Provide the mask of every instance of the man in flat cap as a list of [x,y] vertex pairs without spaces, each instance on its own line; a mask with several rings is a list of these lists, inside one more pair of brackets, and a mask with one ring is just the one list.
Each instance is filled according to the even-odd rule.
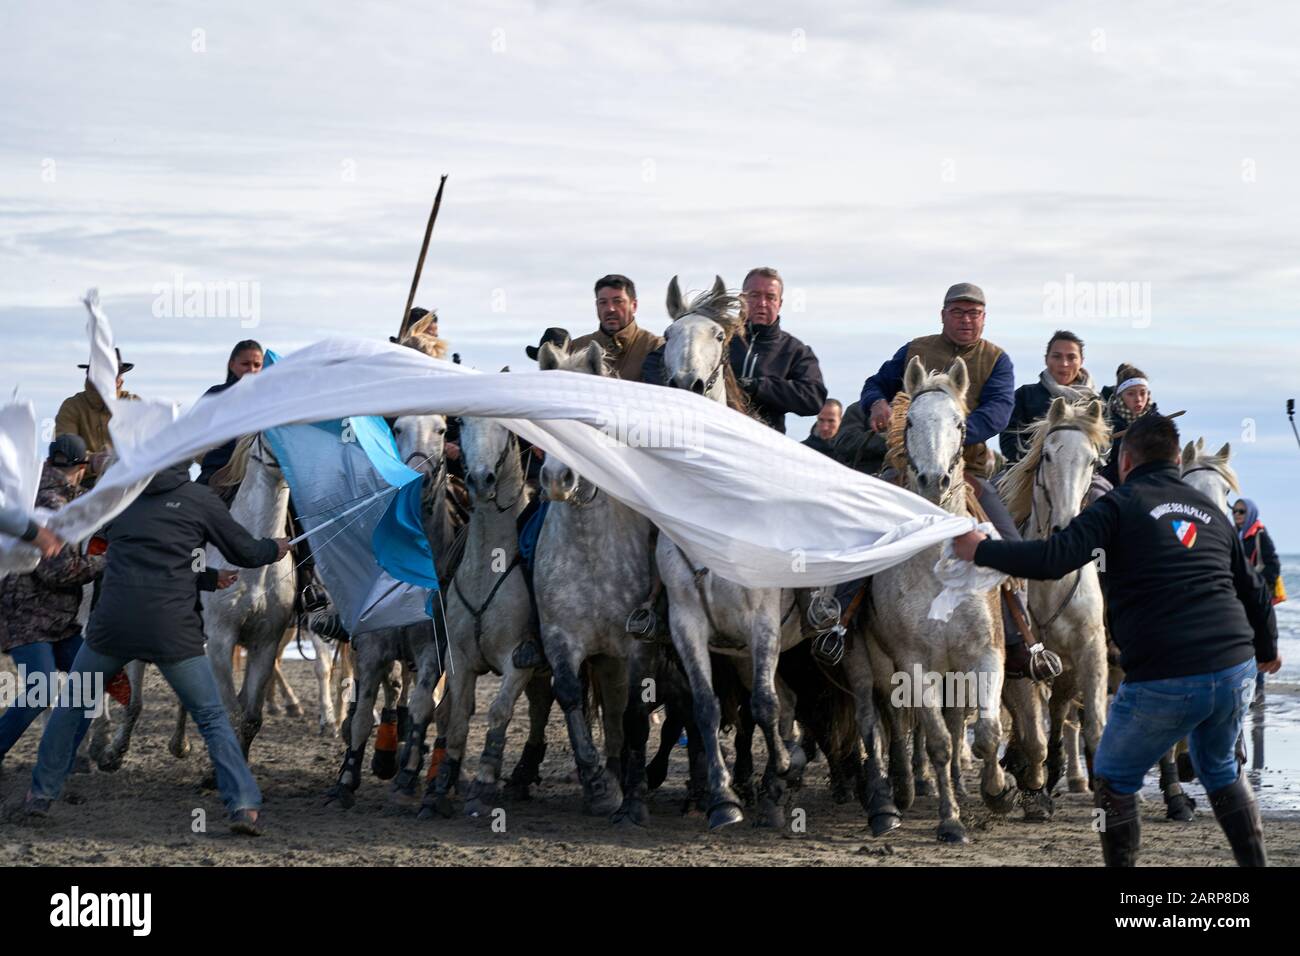
[[[60,435],[76,435],[84,441],[89,457],[89,473],[83,481],[85,487],[90,488],[111,459],[111,442],[108,426],[111,413],[87,375],[82,391],[66,399],[61,405],[55,420],[55,434]],[[139,400],[137,396],[123,389],[124,374],[134,367],[133,363],[123,361],[120,349],[116,349],[118,368],[116,387],[118,400]],[[88,370],[89,364],[79,364],[79,368]]]

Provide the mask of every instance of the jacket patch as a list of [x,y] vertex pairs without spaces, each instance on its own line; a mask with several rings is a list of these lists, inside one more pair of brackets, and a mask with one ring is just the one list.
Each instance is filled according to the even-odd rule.
[[1150,516],[1154,519],[1158,519],[1166,514],[1175,513],[1190,515],[1203,523],[1209,524],[1212,520],[1211,516],[1202,510],[1188,504],[1180,502],[1168,502],[1157,506],[1150,511]]
[[1190,548],[1194,545],[1197,535],[1197,526],[1194,522],[1188,521],[1174,521],[1172,525],[1172,529],[1178,539],[1185,547]]
[[181,508],[181,501],[169,501],[165,503],[165,507],[170,508]]

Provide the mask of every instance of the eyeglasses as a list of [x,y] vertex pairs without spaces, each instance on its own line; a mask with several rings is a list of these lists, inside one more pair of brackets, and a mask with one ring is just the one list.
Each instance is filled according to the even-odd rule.
[[984,309],[967,309],[949,308],[946,313],[955,318],[978,318],[984,315]]
[[1244,516],[1247,512],[1243,509],[1233,509],[1233,515],[1242,515]]

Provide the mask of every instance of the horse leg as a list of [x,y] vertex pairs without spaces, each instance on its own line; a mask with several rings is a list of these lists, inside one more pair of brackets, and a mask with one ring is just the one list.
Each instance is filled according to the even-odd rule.
[[262,641],[248,648],[244,683],[240,691],[239,698],[243,719],[240,726],[244,755],[246,760],[252,744],[263,723],[263,708],[268,689],[273,681],[275,663],[278,647],[276,643]]
[[1066,723],[1071,719],[1077,705],[1074,682],[1074,668],[1070,667],[1052,684],[1048,706],[1049,729],[1046,741],[1046,775],[1045,788],[1049,794],[1053,793],[1064,771],[1067,760],[1064,744]]
[[[1004,661],[1000,648],[987,647],[976,661],[973,670],[977,676],[978,715],[975,723],[973,751],[983,762],[980,787],[982,800],[988,808],[998,815],[1008,813],[1016,800],[1015,783],[1009,781],[998,759],[998,751],[1003,733],[1001,712],[1004,693]],[[1040,743],[1034,768],[1039,775],[1036,779],[1041,787],[1045,744]],[[1038,740],[1042,740],[1041,715],[1036,718]]]
[[355,804],[355,792],[360,785],[364,753],[374,722],[374,707],[387,664],[380,646],[383,642],[376,639],[373,643],[367,640],[355,650],[355,677],[358,690],[356,699],[349,704],[347,717],[343,727],[346,750],[335,784],[326,792],[325,805],[337,802],[341,808],[348,809]]
[[[753,777],[753,740],[756,724],[753,717],[749,695],[745,694],[739,702],[737,724],[735,735],[735,760],[733,770],[733,787],[746,807],[753,807],[757,801],[757,792]],[[729,660],[726,666],[733,666]]]
[[[1086,774],[1080,768],[1077,777],[1080,792],[1085,792],[1091,781],[1091,760],[1097,749],[1104,733],[1106,716],[1107,670],[1104,642],[1098,640],[1095,644],[1095,652],[1085,661],[1081,662],[1077,682],[1082,695],[1082,712],[1080,716],[1080,728],[1088,758],[1088,768]],[[1071,789],[1075,790],[1075,778],[1072,774]]]
[[124,718],[118,726],[112,740],[99,756],[97,763],[100,770],[107,772],[114,772],[120,768],[123,758],[129,747],[134,727],[142,711],[142,702],[145,662],[134,660],[125,665],[124,669],[130,685],[130,695]]
[[[410,681],[403,681],[403,692],[406,696],[406,733],[398,759],[399,771],[391,787],[395,802],[414,804],[417,799],[416,790],[423,764],[427,730],[433,716],[435,688],[443,674],[441,660],[446,651],[438,646],[433,637],[433,626],[421,627],[431,638],[422,644],[416,656],[417,666]],[[403,724],[399,706],[399,727]]]
[[861,801],[874,837],[880,836],[901,826],[901,815],[893,800],[889,784],[884,773],[880,731],[873,699],[874,683],[864,635],[858,635],[855,639],[848,641],[842,663],[844,673],[853,692],[858,730],[867,752],[866,776],[865,785],[861,792]]
[[208,620],[205,615],[205,629],[207,640],[207,655],[233,727],[238,729],[242,720],[241,708],[235,684],[235,671],[233,658],[238,648],[236,628],[222,621]]
[[336,732],[336,711],[332,693],[334,682],[334,664],[330,647],[315,631],[309,631],[309,638],[314,650],[313,670],[318,686],[318,734],[322,736],[331,735]]
[[299,699],[284,675],[279,656],[276,657],[273,667],[273,685],[283,697],[285,702],[284,708],[286,716],[293,718],[298,718],[302,716],[302,707]]
[[532,669],[522,671],[515,669],[507,654],[500,686],[487,714],[488,727],[477,776],[470,786],[467,795],[465,810],[466,816],[479,817],[491,813],[498,802],[506,735],[516,702],[532,676]]
[[1021,790],[1019,799],[1027,821],[1042,822],[1051,818],[1054,808],[1049,788],[1045,787],[1046,775],[1047,742],[1043,728],[1042,698],[1037,686],[1028,679],[1016,679],[1005,682],[1002,696],[1007,705],[1025,761],[1023,772],[1016,780]]
[[1090,791],[1090,783],[1084,763],[1080,724],[1081,716],[1081,708],[1076,703],[1066,710],[1060,730],[1064,772],[1067,778],[1067,790],[1072,793],[1085,793]]
[[332,684],[331,688],[335,721],[328,733],[337,736],[345,736],[342,725],[345,713],[349,711],[349,705],[356,701],[356,688],[354,658],[351,641],[347,641],[337,644],[337,654],[331,669]]
[[964,740],[966,736],[967,716],[965,707],[945,707],[943,712],[948,733],[952,742],[951,761],[949,771],[955,797],[959,802],[967,796],[965,785],[962,776],[961,758]]
[[609,816],[621,805],[622,797],[619,781],[603,763],[594,742],[591,729],[584,712],[584,691],[580,672],[583,650],[569,644],[563,634],[553,633],[543,637],[547,659],[552,662],[554,692],[564,712],[584,795],[584,808],[590,815]]
[[775,684],[775,674],[779,651],[779,635],[776,628],[767,627],[767,622],[761,622],[751,638],[750,651],[753,657],[753,687],[750,697],[755,723],[763,731],[768,750],[768,760],[764,772],[756,826],[780,827],[784,822],[783,800],[786,790],[786,778],[792,766],[791,749],[797,749],[799,760],[803,760],[802,750],[793,745],[788,749],[779,732],[780,707]]
[[[939,804],[940,823],[937,833],[939,841],[949,843],[968,843],[969,839],[960,820],[959,809],[951,780],[952,742],[936,695],[922,693],[920,706],[916,708],[918,720],[924,729],[926,750],[933,768]],[[914,668],[903,666],[905,673],[913,672]]]
[[454,671],[447,671],[444,696],[440,706],[442,727],[446,740],[446,755],[441,759],[436,775],[427,783],[417,818],[430,821],[437,816],[450,819],[454,814],[454,805],[451,798],[452,791],[457,788],[467,744],[470,721],[475,709],[475,690],[478,677],[462,658],[461,666]]
[[398,722],[398,707],[404,693],[404,665],[392,660],[388,665],[384,675],[382,686],[384,702],[378,719],[379,723],[371,765],[371,772],[381,780],[393,779],[398,770],[397,750],[399,745]]
[[539,771],[546,752],[545,731],[554,698],[549,678],[534,673],[525,686],[525,691],[529,704],[529,736],[520,759],[512,771],[507,787],[518,801],[530,799],[529,786],[541,780]]
[[186,737],[186,729],[188,713],[183,705],[178,700],[173,732],[169,740],[168,747],[170,753],[177,759],[185,758],[191,751],[191,746]]
[[614,816],[614,823],[644,826],[649,823],[649,813],[646,801],[649,789],[647,782],[646,755],[650,730],[649,710],[657,703],[658,685],[651,676],[651,664],[656,655],[653,650],[640,642],[634,642],[630,648],[626,671],[626,680],[629,690],[623,717],[623,737],[626,744],[623,765],[623,802]]

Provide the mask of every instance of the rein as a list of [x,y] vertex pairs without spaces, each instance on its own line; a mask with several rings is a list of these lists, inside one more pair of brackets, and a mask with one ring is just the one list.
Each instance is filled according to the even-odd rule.
[[[916,399],[923,395],[930,393],[942,393],[951,397],[951,393],[941,387],[933,386],[919,390],[915,395],[909,396],[909,415],[904,425],[903,442],[903,448],[908,469],[915,474],[917,469],[911,453],[908,436],[913,424],[910,417],[910,409],[914,404]],[[950,477],[957,469],[958,465],[965,453],[965,442],[967,431],[966,421],[963,419],[960,425],[960,440],[959,447],[948,467],[947,473]],[[957,493],[962,484],[961,482],[950,482],[949,489],[941,498],[941,502],[947,502]]]

